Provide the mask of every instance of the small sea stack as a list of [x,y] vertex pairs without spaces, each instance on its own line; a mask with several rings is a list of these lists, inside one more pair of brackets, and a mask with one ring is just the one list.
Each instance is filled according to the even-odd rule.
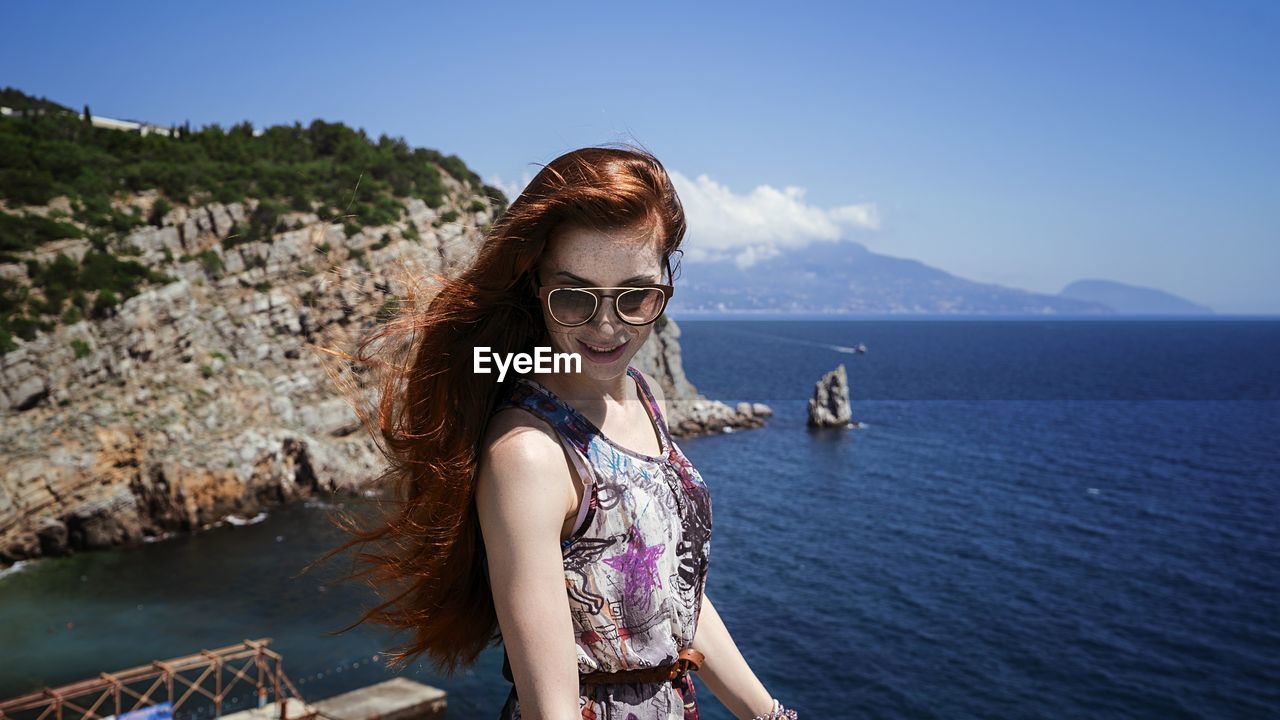
[[840,364],[832,371],[826,374],[816,383],[813,398],[809,400],[808,413],[808,427],[847,427],[851,425],[850,397],[846,370],[844,364]]

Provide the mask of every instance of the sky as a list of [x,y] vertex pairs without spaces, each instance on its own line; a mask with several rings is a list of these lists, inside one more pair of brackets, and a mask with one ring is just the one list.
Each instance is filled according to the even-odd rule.
[[1280,314],[1280,3],[1263,2],[668,3],[649,0],[633,3],[240,3],[7,3],[1,8],[0,83],[99,115],[160,123],[268,125],[325,118],[455,155],[513,199],[544,163],[578,146],[632,142],[654,152],[671,174],[689,216],[685,263],[728,257],[746,267],[763,257],[815,242],[860,242],[875,252],[911,258],[975,281],[1054,294],[1076,279],[1101,278],[1172,292],[1226,314]]

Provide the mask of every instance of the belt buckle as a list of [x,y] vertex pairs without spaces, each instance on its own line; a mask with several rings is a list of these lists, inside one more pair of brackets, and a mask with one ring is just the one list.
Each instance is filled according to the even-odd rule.
[[667,681],[674,681],[682,676],[687,670],[689,662],[686,658],[680,658],[673,664],[667,675]]

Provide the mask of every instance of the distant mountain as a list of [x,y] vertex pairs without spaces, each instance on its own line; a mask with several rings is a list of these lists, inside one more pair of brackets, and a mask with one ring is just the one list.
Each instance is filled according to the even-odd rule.
[[1102,303],[1123,314],[1214,314],[1212,309],[1158,289],[1139,287],[1102,279],[1085,279],[1071,283],[1060,292],[1061,296],[1077,300]]
[[768,312],[882,314],[1112,314],[1111,307],[1095,301],[1042,294],[965,280],[917,261],[877,254],[856,242],[846,241],[835,243],[818,243],[755,263],[743,270],[730,260],[685,263],[678,279],[679,290],[671,302],[672,312]]

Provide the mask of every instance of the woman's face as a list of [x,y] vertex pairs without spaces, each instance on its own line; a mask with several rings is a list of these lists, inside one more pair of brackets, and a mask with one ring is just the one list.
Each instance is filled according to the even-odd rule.
[[[643,286],[664,282],[659,247],[650,226],[640,225],[624,229],[602,232],[575,225],[564,225],[553,234],[542,257],[538,277],[542,285],[570,285],[582,287]],[[594,317],[587,323],[572,327],[559,324],[548,312],[544,304],[542,309],[553,353],[575,352],[582,356],[582,374],[599,381],[611,380],[625,373],[630,361],[650,335],[653,325],[633,326],[618,319],[613,299],[602,296]],[[592,347],[618,350],[603,355],[592,351]]]

